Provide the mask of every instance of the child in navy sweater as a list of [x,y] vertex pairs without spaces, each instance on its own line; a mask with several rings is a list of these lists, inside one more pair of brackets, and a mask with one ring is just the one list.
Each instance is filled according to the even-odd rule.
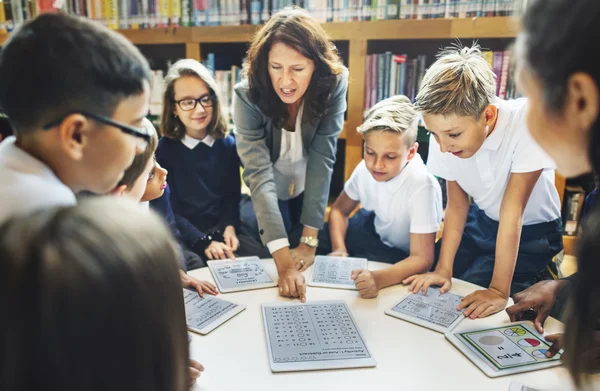
[[221,110],[218,87],[209,70],[195,60],[187,59],[176,62],[170,69],[166,77],[166,87],[161,128],[163,137],[160,141],[156,154],[157,162],[169,172],[167,181],[170,189],[170,198],[176,222],[188,247],[208,259],[233,259],[240,243],[235,229],[239,224],[239,205],[241,193],[240,162],[236,149],[235,140],[227,131],[227,122]]

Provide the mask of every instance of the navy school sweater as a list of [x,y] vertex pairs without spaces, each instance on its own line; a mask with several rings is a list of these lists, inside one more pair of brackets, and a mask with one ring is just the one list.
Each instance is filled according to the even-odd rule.
[[216,139],[213,145],[209,146],[201,142],[191,150],[180,141],[166,138],[160,139],[156,154],[157,160],[161,166],[168,170],[167,182],[170,189],[170,200],[176,222],[185,243],[192,243],[212,230],[217,229],[222,233],[226,226],[232,225],[237,228],[239,224],[239,205],[241,193],[240,168],[240,162],[237,152],[234,137],[230,135],[222,139]]

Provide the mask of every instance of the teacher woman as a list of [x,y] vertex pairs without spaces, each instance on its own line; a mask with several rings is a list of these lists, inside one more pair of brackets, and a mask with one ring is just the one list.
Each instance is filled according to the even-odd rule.
[[[256,215],[258,235],[273,257],[279,274],[279,291],[282,296],[298,297],[305,302],[305,281],[301,272],[314,262],[318,232],[323,226],[336,150],[337,139],[343,128],[348,80],[348,71],[343,65],[336,48],[317,20],[300,8],[292,7],[275,14],[255,36],[247,53],[247,61],[243,70],[245,79],[234,87],[233,115],[238,153],[244,167],[243,177],[251,192],[252,203]],[[302,232],[298,246],[290,250],[289,235],[295,229]]]

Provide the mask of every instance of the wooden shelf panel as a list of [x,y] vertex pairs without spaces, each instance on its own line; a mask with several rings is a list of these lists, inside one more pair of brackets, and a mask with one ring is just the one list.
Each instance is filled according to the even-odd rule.
[[[381,40],[426,39],[481,38],[511,38],[517,35],[519,28],[518,19],[511,17],[485,17],[483,18],[454,19],[408,20],[391,20],[363,22],[333,23],[327,23],[323,25],[333,40]],[[261,25],[243,25],[241,26],[228,26],[148,29],[134,30],[118,30],[135,44],[167,44],[190,43],[222,43],[249,42]],[[0,46],[4,43],[9,34],[0,34]]]
[[169,28],[156,28],[152,29],[146,29],[136,30],[132,29],[126,30],[117,30],[135,44],[184,44],[193,42],[192,35],[192,28],[181,28],[177,29]]

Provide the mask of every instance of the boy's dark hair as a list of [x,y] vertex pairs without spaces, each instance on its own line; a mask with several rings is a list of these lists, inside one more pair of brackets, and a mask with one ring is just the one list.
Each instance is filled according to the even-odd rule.
[[111,117],[119,103],[125,98],[142,93],[145,83],[150,81],[151,73],[148,63],[136,47],[123,36],[83,17],[70,16],[62,13],[45,13],[22,25],[17,31],[13,32],[0,53],[0,110],[7,114],[18,136],[35,130],[63,115],[82,110]]
[[272,16],[266,24],[256,34],[247,52],[247,61],[244,66],[243,73],[248,79],[251,101],[258,106],[262,113],[273,120],[276,125],[281,126],[289,116],[287,106],[279,97],[274,89],[269,75],[268,56],[272,46],[276,43],[282,43],[292,48],[314,62],[314,72],[308,88],[305,93],[304,100],[306,104],[304,110],[308,115],[309,122],[316,121],[324,115],[330,95],[336,86],[337,76],[343,72],[344,66],[335,46],[319,22],[306,11],[301,8],[293,6],[285,8]]
[[143,125],[151,134],[147,147],[142,153],[136,155],[131,166],[126,169],[123,177],[119,183],[118,186],[126,185],[128,190],[131,188],[142,174],[149,160],[153,158],[158,144],[158,136],[154,127],[150,121],[144,118]]
[[151,391],[188,391],[188,344],[181,284],[178,268],[178,248],[168,230],[156,215],[143,210],[127,199],[111,197],[99,197],[86,200],[77,205],[43,210],[26,217],[15,217],[0,226],[0,304],[3,317],[0,328],[0,388],[4,391],[31,391],[40,389],[101,391],[106,390]]

